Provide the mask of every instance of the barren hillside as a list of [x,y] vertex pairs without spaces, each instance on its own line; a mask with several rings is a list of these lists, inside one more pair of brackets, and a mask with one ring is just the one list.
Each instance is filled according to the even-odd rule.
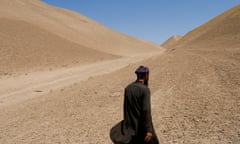
[[119,57],[92,49],[62,38],[43,29],[39,27],[26,22],[21,20],[15,20],[4,18],[0,18],[0,76],[6,75],[4,76],[10,75],[16,73],[26,73],[30,71],[44,70],[48,70],[65,67],[91,63],[98,61],[114,59]]
[[150,60],[147,64],[153,67],[157,74],[154,74],[153,85],[158,86],[156,96],[159,97],[159,101],[155,103],[157,105],[156,122],[159,126],[161,138],[163,143],[189,143],[194,144],[198,143],[221,144],[231,143],[236,144],[240,143],[240,55],[240,4],[213,19],[201,26],[191,31],[176,43],[167,54],[155,60]]

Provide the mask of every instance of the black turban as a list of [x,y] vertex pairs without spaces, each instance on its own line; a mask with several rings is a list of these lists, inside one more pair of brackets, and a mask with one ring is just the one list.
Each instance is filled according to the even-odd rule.
[[149,68],[144,66],[140,66],[136,69],[135,74],[139,75],[138,74],[150,73],[149,72]]

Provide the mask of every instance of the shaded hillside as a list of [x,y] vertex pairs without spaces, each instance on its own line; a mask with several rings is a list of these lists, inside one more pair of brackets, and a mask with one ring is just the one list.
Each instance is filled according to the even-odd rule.
[[171,37],[161,45],[162,47],[166,48],[170,48],[174,46],[182,37],[183,36],[175,35]]
[[126,56],[131,56],[134,54],[142,54],[148,52],[157,51],[161,48],[155,44],[142,40],[137,39],[126,35],[121,34],[106,27],[80,14],[64,9],[53,7],[42,2],[38,0],[10,0],[1,0],[0,5],[0,17],[4,17],[14,19],[23,20],[34,25],[35,25],[66,39],[74,42],[86,47],[92,48],[100,51],[117,55]]
[[4,18],[0,18],[0,75],[9,75],[12,73],[20,71],[43,70],[71,66],[79,64],[84,64],[94,62],[101,60],[105,60],[110,59],[117,58],[117,56],[112,55],[97,51],[67,40],[60,37],[45,30],[24,21],[20,20],[13,20]]

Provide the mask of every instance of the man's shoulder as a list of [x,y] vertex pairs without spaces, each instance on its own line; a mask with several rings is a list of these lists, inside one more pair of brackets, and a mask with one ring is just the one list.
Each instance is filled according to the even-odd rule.
[[145,85],[139,82],[135,82],[137,81],[131,83],[125,88],[137,87],[143,89],[147,89],[149,88]]

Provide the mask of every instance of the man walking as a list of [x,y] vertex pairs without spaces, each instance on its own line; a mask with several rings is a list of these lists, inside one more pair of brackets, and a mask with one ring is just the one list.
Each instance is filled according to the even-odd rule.
[[137,80],[134,82],[130,84],[125,88],[124,97],[124,119],[123,124],[125,129],[131,129],[133,132],[132,144],[159,144],[159,142],[155,132],[154,129],[152,121],[151,110],[150,91],[148,87],[149,74],[149,70],[148,67],[142,66],[141,66],[136,69],[135,73],[137,76]]

